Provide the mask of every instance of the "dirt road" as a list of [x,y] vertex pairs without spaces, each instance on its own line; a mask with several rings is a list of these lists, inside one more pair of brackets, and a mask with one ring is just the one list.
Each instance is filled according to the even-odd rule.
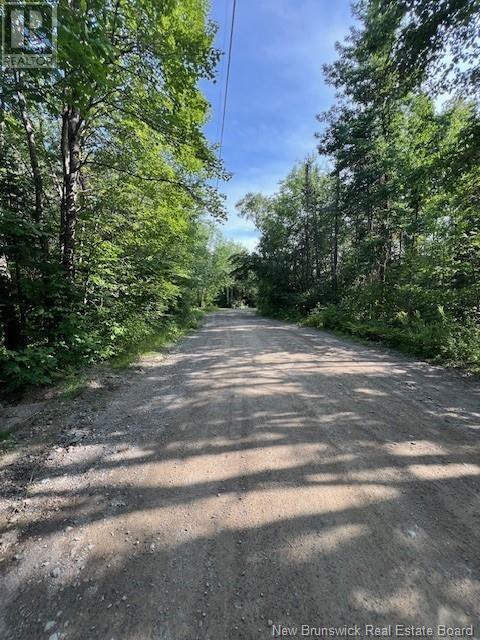
[[[363,637],[366,625],[431,625],[437,638],[437,625],[474,626],[474,636],[480,639],[480,387],[461,376],[378,349],[361,346],[322,333],[231,311],[214,314],[168,356],[150,356],[111,389],[92,389],[60,416],[67,438],[53,446],[25,483],[23,495],[7,495],[3,504],[10,505],[2,526],[2,565],[0,637],[4,640],[131,640],[268,639],[284,624],[301,638],[302,624],[314,627],[357,625]],[[4,473],[28,464],[27,448],[22,457],[3,461]],[[95,404],[95,396],[102,391],[103,405]]]

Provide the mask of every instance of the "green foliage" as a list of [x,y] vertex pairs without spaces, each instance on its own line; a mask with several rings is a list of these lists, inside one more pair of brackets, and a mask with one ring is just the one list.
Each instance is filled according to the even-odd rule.
[[58,367],[58,363],[55,350],[48,347],[32,346],[20,351],[15,351],[5,352],[0,357],[0,379],[4,381],[8,390],[13,391],[39,385],[47,384],[51,382]]
[[229,281],[222,291],[217,297],[216,301],[220,307],[243,308],[251,308],[256,306],[258,293],[257,281],[254,262],[251,255],[245,250],[240,247],[236,247],[232,246],[233,252],[229,257],[229,263],[228,267],[229,275]]
[[204,220],[210,215],[219,220],[225,216],[222,199],[211,185],[211,180],[225,175],[202,131],[210,108],[199,88],[201,79],[213,79],[220,53],[212,47],[216,28],[208,21],[208,5],[204,0],[174,1],[133,0],[127,3],[94,0],[59,4],[58,68],[50,71],[2,71],[2,99],[0,103],[0,339],[0,380],[11,390],[50,382],[65,370],[119,356],[159,334],[172,337],[193,317],[195,306],[211,304],[231,279],[229,257],[233,251]]
[[[323,174],[310,157],[305,162],[295,167],[281,184],[278,193],[270,197],[259,194],[247,194],[237,205],[240,214],[254,221],[262,234],[257,254],[251,262],[258,279],[258,305],[260,310],[270,315],[282,310],[306,311],[312,308],[318,299],[319,287],[328,295],[333,295],[333,285],[329,279],[331,271],[330,253],[336,241],[333,232],[335,225],[335,213],[324,205],[334,194],[334,180]],[[336,229],[339,237],[341,229]]]
[[[73,372],[80,367],[109,358],[111,369],[122,369],[129,365],[140,355],[147,352],[159,350],[169,344],[175,342],[191,329],[198,327],[204,316],[204,310],[188,309],[170,316],[158,317],[150,324],[138,316],[129,319],[123,324],[104,324],[99,331],[92,331],[78,325],[69,329],[75,332],[67,338],[68,342],[58,343],[53,347],[30,346],[21,351],[0,353],[0,379],[4,381],[6,390],[12,393],[19,392],[32,387],[50,384],[64,379],[67,374]],[[72,374],[72,380],[76,383],[78,376]],[[73,384],[75,390],[77,385]]]
[[[330,159],[331,172],[322,175],[310,157],[292,170],[274,195],[248,194],[238,203],[239,212],[255,222],[262,235],[254,262],[259,284],[259,309],[272,316],[304,315],[308,324],[380,341],[416,354],[477,368],[479,363],[480,293],[480,156],[477,142],[480,129],[480,112],[472,81],[478,74],[478,57],[470,55],[478,45],[478,3],[420,0],[368,0],[354,5],[358,24],[344,44],[338,46],[339,58],[325,68],[326,80],[336,88],[337,100],[331,110],[318,117],[325,126],[319,137],[319,151]],[[439,109],[423,80],[435,70],[438,87],[462,90]],[[442,55],[448,45],[456,52],[451,69],[442,68]]]
[[112,359],[110,365],[114,369],[122,369],[128,366],[136,360],[142,354],[154,352],[160,350],[177,341],[190,330],[198,328],[204,317],[206,311],[198,309],[192,309],[187,312],[182,314],[178,313],[170,318],[164,318],[163,321],[158,321],[156,326],[148,328],[144,326],[139,334],[131,335],[129,340],[125,344],[125,348]]

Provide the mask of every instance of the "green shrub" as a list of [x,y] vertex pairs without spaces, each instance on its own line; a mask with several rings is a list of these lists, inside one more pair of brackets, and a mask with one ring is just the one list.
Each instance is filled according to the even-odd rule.
[[305,325],[317,328],[323,328],[331,330],[352,332],[350,326],[352,322],[352,316],[350,311],[345,306],[339,305],[329,305],[325,307],[318,305],[310,312],[305,321]]
[[102,318],[100,313],[93,313],[87,316],[71,314],[59,325],[48,346],[42,345],[31,346],[21,351],[0,353],[0,380],[7,392],[18,392],[32,387],[51,384],[62,375],[98,361],[112,360],[113,367],[120,368],[126,366],[132,362],[142,353],[155,350],[175,341],[191,328],[197,328],[205,313],[197,309],[184,308],[181,312],[171,314],[133,315],[124,319]]
[[30,346],[21,351],[15,352],[11,351],[7,351],[2,354],[0,358],[0,377],[5,383],[8,390],[13,392],[34,386],[43,385],[51,383],[58,368],[58,362],[54,348],[42,346]]

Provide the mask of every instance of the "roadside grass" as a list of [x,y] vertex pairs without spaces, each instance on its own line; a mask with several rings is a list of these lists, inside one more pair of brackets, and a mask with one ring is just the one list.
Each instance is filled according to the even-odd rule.
[[140,340],[132,342],[118,354],[111,358],[83,369],[69,372],[60,386],[59,395],[64,401],[72,400],[81,395],[90,385],[95,378],[101,378],[111,373],[119,373],[128,369],[133,365],[143,356],[164,351],[173,346],[192,331],[200,327],[207,313],[215,311],[216,307],[207,307],[206,309],[191,309],[187,315],[176,315],[158,326]]
[[[65,374],[64,379],[59,386],[59,395],[66,400],[71,400],[79,396],[86,387],[93,376],[89,374],[84,370],[71,370]],[[92,372],[92,367],[89,368]]]
[[129,344],[127,348],[119,354],[104,363],[110,369],[116,371],[120,371],[129,367],[139,359],[142,355],[146,355],[158,352],[172,346],[188,333],[201,325],[206,313],[215,310],[209,308],[205,310],[197,309],[192,310],[187,316],[180,316],[163,324],[139,341]]
[[[161,351],[172,346],[188,333],[201,325],[206,314],[216,309],[212,307],[202,309],[193,309],[183,314],[178,314],[163,319],[146,334],[137,340],[130,340],[116,355],[96,363],[77,367],[73,366],[67,367],[62,371],[57,372],[50,384],[29,385],[11,392],[3,394],[3,398],[7,403],[20,402],[33,393],[36,396],[43,394],[44,390],[53,395],[68,400],[78,397],[95,377],[101,377],[111,372],[119,372],[132,366],[141,356]],[[3,436],[0,432],[0,441]]]
[[108,374],[108,372],[120,372],[129,368],[143,356],[163,351],[174,345],[186,335],[199,327],[202,323],[206,314],[214,310],[213,308],[190,310],[188,314],[174,316],[155,327],[151,332],[137,341],[132,341],[117,355],[96,365],[94,369],[72,372],[62,387],[61,395],[66,399],[72,399],[79,395],[88,385],[92,378],[92,372],[95,371],[101,374]]
[[0,431],[0,444],[7,444],[10,439],[12,435],[12,431],[11,429],[7,429],[9,430]]

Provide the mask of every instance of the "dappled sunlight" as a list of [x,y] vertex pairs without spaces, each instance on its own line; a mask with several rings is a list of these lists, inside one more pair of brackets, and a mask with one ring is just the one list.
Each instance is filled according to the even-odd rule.
[[121,448],[114,453],[110,454],[107,454],[104,456],[105,460],[112,462],[122,462],[126,460],[131,461],[140,460],[142,463],[145,459],[147,457],[155,455],[155,451],[152,447],[151,449],[146,448],[134,447],[129,448]]
[[[474,602],[476,601],[480,601],[480,586],[478,580],[472,577],[473,572],[473,568],[466,567],[466,571],[470,574],[469,576],[459,575],[459,571],[456,575],[450,575],[449,578],[448,590],[454,600],[461,601],[465,593],[469,594],[469,599]],[[464,619],[467,619],[466,615]]]
[[[191,456],[188,460],[177,466],[178,459],[173,458],[171,462],[163,463],[160,470],[170,479],[170,486],[188,486],[207,481],[218,482],[237,477],[239,468],[246,456],[241,451],[212,455]],[[250,475],[257,475],[269,470],[279,473],[296,468],[301,458],[303,464],[314,463],[316,456],[306,453],[302,444],[278,447],[274,450],[268,447],[256,448],[255,453],[256,458],[255,471],[245,471],[243,476],[246,480]],[[149,469],[148,465],[143,465],[144,475],[147,479],[143,486],[148,486]],[[318,450],[320,454],[328,449],[325,445],[320,445]],[[225,464],[220,465],[217,455],[221,455]],[[199,466],[197,457],[202,458]]]
[[[412,586],[407,586],[395,589],[393,593],[380,597],[377,592],[371,592],[364,588],[358,588],[353,590],[351,597],[352,604],[358,608],[365,609],[373,617],[381,616],[385,620],[391,620],[393,621],[405,619],[405,612],[408,612],[411,620],[424,620],[423,612],[429,608],[425,598],[424,594]],[[414,582],[413,576],[395,576],[397,582]]]
[[453,608],[439,603],[436,622],[441,625],[452,626],[465,627],[471,624],[471,618],[463,612],[460,606]]
[[400,492],[395,488],[379,486],[374,494],[368,494],[340,485],[330,484],[328,493],[308,486],[301,487],[279,486],[274,489],[267,489],[247,494],[242,500],[242,509],[249,511],[249,521],[254,522],[255,526],[262,526],[274,521],[278,518],[289,519],[306,516],[321,516],[341,512],[350,508],[354,508],[373,504],[398,497]]
[[476,476],[480,475],[480,468],[478,465],[470,464],[433,464],[425,465],[417,464],[408,466],[409,471],[416,477],[421,480],[432,480],[454,478],[459,478],[465,476]]
[[[194,615],[200,624],[207,605],[258,621],[289,619],[290,608],[310,623],[319,610],[330,621],[348,610],[360,621],[392,618],[415,624],[422,617],[460,622],[466,608],[478,610],[477,549],[479,450],[470,427],[477,422],[473,391],[455,426],[445,420],[445,406],[452,407],[457,398],[442,389],[436,391],[417,365],[358,347],[337,350],[335,337],[324,346],[322,334],[307,332],[238,312],[239,323],[232,323],[231,315],[216,314],[193,339],[186,340],[171,358],[150,361],[131,387],[117,391],[76,445],[53,451],[25,491],[31,507],[28,521],[18,512],[3,532],[38,551],[35,562],[23,568],[22,581],[26,595],[45,585],[45,605],[60,592],[70,602],[72,625],[88,626],[88,615],[77,606],[79,592],[87,606],[104,606],[117,631],[128,618],[128,603],[152,625],[152,607],[140,597],[130,576],[148,586],[165,619],[174,620],[181,638],[182,622]],[[55,583],[48,562],[53,549],[66,568]],[[456,549],[451,542],[467,530],[473,544]],[[187,599],[175,575],[191,586]],[[421,383],[412,388],[404,382],[413,378]],[[336,601],[338,609],[329,609],[326,603]]]
[[369,396],[380,397],[388,397],[388,394],[384,392],[377,389],[363,388],[357,388],[353,389],[354,392]]
[[395,482],[407,482],[410,480],[405,475],[404,471],[393,467],[380,467],[373,470],[365,470],[357,471],[353,470],[348,474],[348,478],[344,478],[344,474],[321,474],[323,473],[309,475],[308,480],[313,483],[330,483],[339,482],[343,479],[346,483],[369,484],[387,484]]
[[334,553],[336,548],[355,538],[368,534],[368,525],[352,524],[350,525],[341,525],[337,527],[333,527],[317,533],[304,533],[294,538],[286,545],[278,549],[279,555],[284,557],[286,562],[307,562],[309,558],[314,559],[318,553]]
[[393,455],[404,457],[417,457],[421,455],[434,456],[439,456],[448,455],[448,451],[441,445],[432,441],[416,439],[414,442],[411,441],[388,443],[385,446],[387,450],[392,450]]

